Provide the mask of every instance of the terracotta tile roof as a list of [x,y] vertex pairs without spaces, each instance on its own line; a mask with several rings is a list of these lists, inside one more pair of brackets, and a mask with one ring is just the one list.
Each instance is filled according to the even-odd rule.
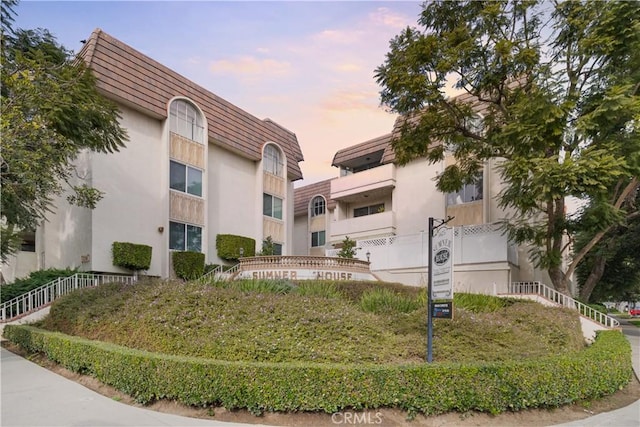
[[390,133],[340,150],[335,155],[331,166],[340,166],[352,160],[371,154],[382,151],[384,152],[381,158],[380,164],[392,163],[396,157],[391,147],[391,141],[394,133]]
[[335,200],[330,199],[331,185],[331,181],[336,178],[333,178],[294,189],[294,216],[302,215],[306,215],[308,212],[309,203],[313,197],[320,195],[324,196],[327,202],[327,210],[331,210],[335,208],[336,204]]
[[209,141],[233,151],[245,157],[256,161],[261,159],[262,146],[269,141],[278,143],[285,152],[288,160],[288,177],[293,180],[302,179],[302,173],[298,163],[304,159],[295,134],[279,125],[269,119],[261,120],[255,117],[154,60],[96,28],[87,40],[79,54],[89,65],[97,79],[97,86],[106,96],[116,101],[121,102],[158,119],[166,119],[168,103],[174,96],[183,96],[193,100],[203,111],[207,119]]

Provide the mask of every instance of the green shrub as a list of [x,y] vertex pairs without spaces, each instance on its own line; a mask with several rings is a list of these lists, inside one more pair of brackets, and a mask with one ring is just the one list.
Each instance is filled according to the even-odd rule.
[[420,307],[418,300],[409,296],[400,294],[385,288],[371,290],[363,294],[359,301],[359,305],[362,310],[366,312],[370,312],[378,314],[385,313],[408,313],[413,311]]
[[270,256],[275,255],[275,244],[271,236],[268,236],[263,240],[261,249],[258,255],[261,256]]
[[473,410],[495,414],[532,408],[553,408],[581,400],[594,399],[616,392],[630,382],[633,374],[630,345],[620,331],[598,332],[595,342],[584,351],[516,362],[495,362],[466,364],[348,364],[230,362],[151,353],[41,330],[25,325],[6,325],[3,334],[10,341],[32,352],[42,352],[52,360],[73,371],[88,374],[146,404],[159,399],[172,399],[191,406],[221,405],[230,410],[243,408],[255,413],[267,411],[323,411],[331,413],[347,408],[358,410],[365,408],[394,407],[415,414],[431,415],[455,411],[464,413]]
[[218,234],[216,237],[216,244],[217,254],[219,258],[229,261],[237,261],[240,257],[240,249],[243,248],[243,257],[251,257],[255,256],[255,248],[256,246],[255,239],[238,235],[224,234]]
[[356,248],[355,250],[356,242],[347,236],[342,242],[340,250],[337,255],[337,257],[351,259],[355,257],[356,253]]
[[299,295],[308,296],[314,296],[332,299],[342,299],[343,297],[342,293],[340,292],[335,284],[330,282],[326,283],[313,281],[301,281],[297,286],[295,290]]
[[78,273],[78,269],[52,269],[41,270],[30,273],[28,277],[16,280],[11,284],[3,285],[0,294],[0,302],[3,303],[48,283],[61,277],[68,277]]
[[139,270],[148,270],[151,264],[152,252],[152,247],[147,245],[124,242],[113,242],[112,247],[113,265],[136,271]]
[[511,304],[509,300],[493,296],[487,295],[468,293],[454,293],[454,306],[458,308],[463,308],[470,312],[479,313],[494,312]]
[[193,280],[201,277],[204,273],[205,256],[203,253],[190,251],[178,251],[172,253],[173,267],[176,276],[185,280]]
[[234,289],[243,292],[252,292],[278,294],[286,294],[291,292],[294,287],[293,283],[287,280],[279,279],[256,280],[246,279],[245,280],[223,281],[217,283],[217,286],[229,289]]

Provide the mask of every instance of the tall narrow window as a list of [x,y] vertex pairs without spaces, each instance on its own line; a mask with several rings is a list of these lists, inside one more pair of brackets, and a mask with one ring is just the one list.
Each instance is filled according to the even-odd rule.
[[200,143],[204,143],[204,127],[202,117],[196,108],[190,103],[184,100],[176,100],[171,103],[170,110],[170,131],[189,139]]
[[311,205],[311,215],[312,217],[322,215],[326,214],[325,213],[326,205],[324,197],[320,196],[317,196],[312,200]]
[[263,165],[264,171],[272,174],[278,176],[283,176],[283,166],[282,157],[281,153],[277,147],[271,144],[266,145],[264,150]]
[[282,219],[283,215],[283,201],[279,198],[263,192],[263,215],[279,219]]
[[172,160],[170,162],[170,188],[179,191],[198,196],[202,196],[202,170],[197,169]]
[[447,193],[447,206],[455,205],[477,201],[478,201],[483,199],[483,179],[481,171],[476,178],[475,182],[469,184],[465,184],[459,191],[451,193]]
[[317,247],[324,246],[325,244],[325,232],[324,230],[322,231],[312,232],[311,235],[311,246],[313,247]]
[[170,222],[169,233],[169,246],[172,250],[201,252],[202,242],[202,229],[201,227],[175,222]]

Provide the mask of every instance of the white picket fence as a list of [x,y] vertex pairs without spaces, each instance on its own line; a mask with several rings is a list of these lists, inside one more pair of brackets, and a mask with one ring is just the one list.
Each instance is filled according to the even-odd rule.
[[72,276],[59,278],[15,298],[0,305],[0,323],[4,323],[38,310],[48,305],[56,299],[73,291],[84,288],[98,286],[102,284],[118,282],[120,283],[133,284],[137,279],[133,276],[109,275],[84,273],[77,273]]

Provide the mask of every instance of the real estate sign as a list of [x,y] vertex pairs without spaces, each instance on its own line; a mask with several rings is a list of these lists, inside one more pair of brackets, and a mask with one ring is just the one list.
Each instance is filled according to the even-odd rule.
[[453,237],[454,229],[451,227],[443,227],[438,228],[435,232],[432,241],[432,254],[431,252],[433,270],[431,292],[431,296],[432,300],[453,299]]

